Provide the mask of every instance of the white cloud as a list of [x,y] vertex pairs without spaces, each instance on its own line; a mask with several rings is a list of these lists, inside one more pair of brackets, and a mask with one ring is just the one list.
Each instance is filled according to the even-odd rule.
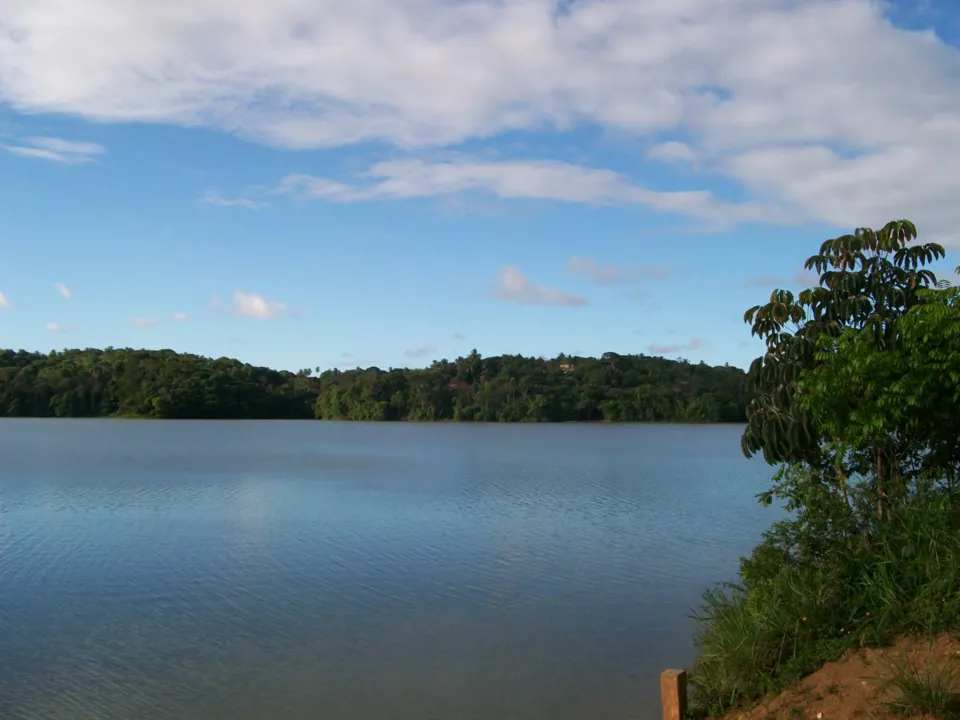
[[432,356],[437,353],[437,346],[430,344],[411,348],[405,350],[404,355],[409,358],[422,358]]
[[692,164],[696,164],[697,158],[695,151],[686,143],[675,141],[670,141],[658,144],[650,148],[647,153],[648,159],[658,160],[666,162],[684,162]]
[[[906,32],[887,21],[882,0],[643,0],[510,0],[367,0],[358,3],[335,0],[225,3],[220,0],[168,0],[158,4],[115,0],[7,0],[0,4],[0,101],[20,112],[72,113],[97,121],[138,121],[210,126],[287,148],[321,147],[377,139],[403,147],[445,146],[506,131],[563,129],[589,123],[660,143],[650,154],[653,159],[697,159],[701,168],[742,182],[785,221],[818,221],[847,227],[905,216],[914,218],[927,235],[948,235],[960,222],[960,203],[954,202],[960,166],[943,159],[960,155],[960,52],[927,32]],[[67,155],[48,147],[25,144],[16,151],[50,159]],[[675,212],[702,210],[705,198],[683,199]],[[359,190],[332,184],[325,191],[343,198]]]
[[578,307],[588,304],[584,296],[569,294],[548,286],[532,284],[517,268],[510,266],[505,266],[500,271],[492,293],[493,297],[526,305]]
[[3,292],[0,292],[0,309],[5,308],[11,308],[12,304]]
[[60,282],[54,283],[54,287],[61,296],[65,299],[70,299],[72,294],[70,290],[64,283]]
[[269,203],[248,198],[241,197],[233,198],[225,198],[216,190],[208,189],[200,200],[201,203],[221,207],[241,207],[249,209],[258,209],[269,206]]
[[45,328],[47,331],[59,334],[70,332],[72,328],[63,325],[58,322],[53,321],[45,323]]
[[247,293],[238,289],[233,293],[233,306],[235,315],[263,319],[274,319],[280,317],[285,310],[285,305],[280,302],[268,299],[257,293]]
[[105,148],[99,144],[88,142],[75,142],[53,137],[32,137],[21,140],[16,144],[0,146],[6,151],[17,155],[67,164],[80,164],[92,162],[96,156],[106,152]]
[[596,205],[639,205],[660,211],[678,213],[713,222],[762,219],[761,209],[747,205],[732,205],[719,201],[706,191],[657,192],[637,185],[616,172],[555,161],[538,160],[516,161],[489,161],[466,157],[459,157],[449,161],[431,162],[415,159],[379,162],[364,174],[375,181],[357,185],[301,174],[288,175],[274,191],[333,202],[359,202],[377,199],[438,197],[473,191],[484,191],[504,199],[537,199]]
[[631,284],[646,280],[651,281],[661,279],[667,275],[666,269],[658,266],[638,267],[627,266],[621,267],[613,265],[601,265],[592,259],[573,255],[568,262],[567,268],[570,273],[584,276],[593,282],[600,285]]
[[141,327],[153,327],[158,325],[158,322],[154,319],[138,317],[134,317],[129,321],[134,325]]
[[171,319],[178,322],[185,322],[189,320],[189,316],[185,313],[180,312],[176,312],[171,315]]

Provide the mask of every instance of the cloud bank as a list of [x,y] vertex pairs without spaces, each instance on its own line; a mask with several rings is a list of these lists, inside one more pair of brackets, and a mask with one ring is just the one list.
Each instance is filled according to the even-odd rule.
[[[744,210],[721,205],[723,218],[826,223],[839,226],[878,225],[895,216],[915,217],[927,236],[955,243],[960,207],[954,200],[960,181],[960,164],[944,160],[960,155],[960,51],[927,32],[906,31],[890,23],[881,0],[644,0],[463,0],[367,0],[363,2],[279,0],[267,4],[193,0],[132,3],[122,0],[7,0],[0,5],[0,101],[23,113],[70,113],[100,122],[150,122],[215,128],[283,148],[317,148],[380,140],[403,149],[446,147],[507,132],[602,127],[648,143],[650,160],[688,163],[735,183],[750,196]],[[443,181],[527,198],[502,180],[504,173],[539,188],[570,169],[468,167]],[[651,207],[713,218],[721,199],[631,186],[626,196]],[[364,186],[313,186],[328,197],[403,196],[403,174],[387,174]],[[93,157],[47,141],[16,144],[11,151],[62,162]],[[623,185],[610,175],[594,175],[599,197],[624,202]],[[414,165],[393,170],[437,173]],[[429,186],[436,174],[418,180]]]

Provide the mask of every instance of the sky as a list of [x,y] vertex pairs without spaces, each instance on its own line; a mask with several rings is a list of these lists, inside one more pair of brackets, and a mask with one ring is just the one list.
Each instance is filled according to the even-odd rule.
[[828,238],[905,216],[917,224],[921,238],[949,248],[937,274],[952,279],[960,237],[960,19],[955,0],[884,2],[864,0],[308,0],[4,0],[0,5],[0,346],[42,351],[78,347],[168,348],[282,368],[417,367],[469,353],[529,355],[639,353],[745,367],[763,350],[742,317],[776,287],[808,287],[802,264]]

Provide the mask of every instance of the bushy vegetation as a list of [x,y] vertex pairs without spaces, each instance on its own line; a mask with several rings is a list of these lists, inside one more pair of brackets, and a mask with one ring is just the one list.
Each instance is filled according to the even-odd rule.
[[896,713],[907,717],[916,716],[931,716],[940,720],[957,720],[960,716],[960,662],[946,663],[935,663],[930,657],[925,664],[919,667],[904,657],[895,657],[886,665],[891,677],[890,683],[897,692],[897,696],[887,704],[889,709]]
[[773,526],[750,556],[741,561],[739,583],[709,591],[698,614],[698,659],[691,677],[695,713],[713,716],[788,686],[851,647],[884,645],[900,634],[931,635],[960,628],[960,291],[937,281],[925,265],[945,254],[938,244],[912,245],[917,233],[910,221],[897,221],[876,232],[868,228],[825,242],[805,266],[820,273],[819,285],[797,295],[775,290],[767,304],[749,309],[745,319],[766,342],[767,351],[751,365],[749,377],[755,395],[748,406],[743,448],[747,456],[760,452],[777,469],[771,489],[759,498],[764,503],[783,502],[789,517]]
[[518,356],[482,357],[475,351],[454,361],[439,361],[424,369],[393,369],[385,371],[375,367],[344,372],[333,370],[314,376],[310,369],[294,373],[253,366],[226,358],[212,359],[165,350],[93,349],[45,353],[0,351],[0,416],[65,417],[115,416],[169,418],[309,418],[359,420],[558,421],[639,421],[744,422],[747,398],[745,374],[739,368],[717,367],[660,358],[607,353],[600,359],[562,356],[551,360]]

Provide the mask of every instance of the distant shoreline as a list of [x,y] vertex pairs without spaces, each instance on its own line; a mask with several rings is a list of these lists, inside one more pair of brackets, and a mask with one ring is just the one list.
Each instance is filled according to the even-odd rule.
[[409,369],[301,370],[295,373],[245,364],[230,358],[214,359],[166,350],[106,349],[54,351],[48,354],[0,349],[0,417],[66,417],[182,419],[303,419],[400,422],[541,423],[708,423],[745,423],[748,395],[745,372],[739,368],[608,352],[597,358],[562,355],[552,359],[514,355],[483,357],[476,351],[452,361],[438,359],[427,368]]
[[745,421],[721,421],[705,422],[674,420],[652,421],[622,421],[600,420],[583,421],[575,420],[545,421],[487,421],[446,419],[432,420],[354,420],[342,419],[338,420],[317,418],[209,417],[198,418],[106,415],[100,416],[72,416],[60,417],[59,416],[0,416],[0,421],[35,420],[70,421],[102,421],[106,420],[127,421],[190,422],[284,422],[332,424],[420,425],[530,426],[555,426],[559,425],[582,426],[627,426],[632,425],[655,426],[675,425],[694,426],[717,426],[744,425]]

